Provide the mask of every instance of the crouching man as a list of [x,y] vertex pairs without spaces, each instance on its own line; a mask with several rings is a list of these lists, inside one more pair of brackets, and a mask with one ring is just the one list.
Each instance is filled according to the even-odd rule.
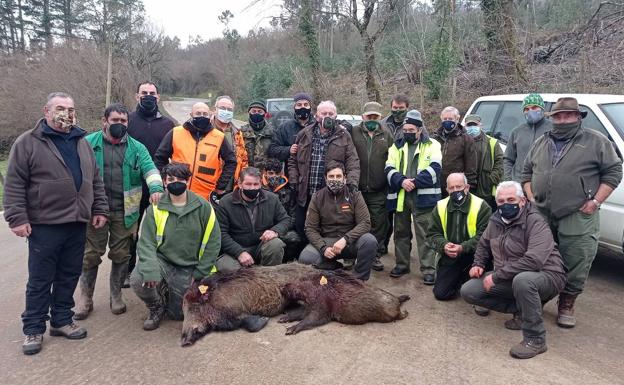
[[183,319],[182,306],[183,295],[193,280],[198,280],[216,272],[215,262],[221,246],[221,234],[214,210],[206,200],[186,189],[192,173],[187,164],[173,162],[164,166],[162,170],[162,177],[167,191],[156,205],[152,205],[146,210],[137,247],[138,263],[131,276],[131,286],[137,295],[147,306],[150,313],[143,325],[144,330],[156,330],[166,311],[173,320]]
[[369,279],[371,267],[375,257],[378,244],[376,239],[370,232],[370,217],[365,201],[360,191],[350,192],[346,185],[344,166],[340,163],[334,161],[329,163],[326,169],[326,187],[319,190],[312,196],[305,223],[305,233],[310,243],[305,247],[299,258],[299,263],[310,264],[315,264],[317,268],[331,270],[343,267],[336,259],[343,258],[356,258],[354,273],[357,278],[365,281]]
[[[497,212],[493,214],[485,231],[479,240],[473,266],[470,271],[471,280],[465,283],[461,289],[461,296],[469,303],[496,311],[514,314],[514,319],[507,321],[504,326],[510,329],[522,329],[523,340],[511,348],[510,355],[515,358],[531,358],[546,351],[545,330],[542,314],[542,305],[559,294],[565,285],[566,279],[563,262],[548,225],[540,214],[526,199],[519,183],[510,181],[500,183],[496,192]],[[484,274],[484,268],[491,260],[495,271]]]

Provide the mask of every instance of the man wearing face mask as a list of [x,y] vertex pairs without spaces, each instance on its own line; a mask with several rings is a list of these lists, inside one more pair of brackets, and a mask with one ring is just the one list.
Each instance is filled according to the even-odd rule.
[[523,166],[526,156],[531,146],[537,138],[541,137],[552,129],[552,124],[550,120],[545,118],[544,112],[545,106],[543,99],[539,94],[531,93],[525,97],[522,104],[522,108],[526,122],[513,129],[510,134],[504,154],[504,180],[508,180],[521,181]]
[[142,192],[141,183],[143,179],[148,186],[152,204],[158,202],[163,191],[162,180],[145,146],[127,134],[128,111],[122,104],[112,104],[105,109],[102,121],[102,130],[88,135],[86,139],[93,149],[97,165],[103,178],[109,209],[109,219],[105,226],[99,229],[89,226],[87,230],[87,241],[84,256],[82,271],[79,282],[80,299],[75,309],[74,318],[78,320],[85,319],[93,309],[93,295],[99,266],[108,246],[108,257],[112,262],[110,277],[110,308],[113,314],[121,314],[127,310],[121,295],[121,286],[127,275],[130,256],[130,249],[138,228],[139,206]]
[[456,107],[448,106],[442,110],[440,117],[441,119],[441,127],[432,135],[442,146],[442,184],[443,196],[447,196],[445,186],[446,180],[451,173],[464,173],[473,191],[477,185],[477,166],[476,153],[473,139],[466,132],[460,123],[460,114]]
[[557,324],[563,328],[575,327],[574,306],[577,296],[583,292],[584,286],[597,251],[599,230],[599,208],[621,181],[622,177],[622,162],[609,139],[597,131],[582,126],[582,120],[588,112],[579,110],[578,101],[570,96],[557,100],[549,115],[553,125],[552,130],[538,138],[529,151],[524,164],[522,179],[528,199],[533,202],[548,221],[568,271],[566,285],[559,297]]
[[409,100],[407,96],[403,94],[395,94],[391,101],[391,114],[382,120],[381,124],[390,132],[393,137],[394,141],[402,139],[403,135],[403,130],[402,130],[404,122],[409,106]]
[[441,198],[440,179],[442,157],[440,144],[435,140],[430,138],[422,120],[420,112],[416,110],[411,110],[407,113],[405,122],[403,126],[404,136],[389,149],[388,157],[384,171],[389,183],[387,199],[387,207],[389,211],[394,211],[394,237],[396,264],[390,274],[391,277],[398,278],[410,272],[412,235],[411,227],[413,222],[420,263],[420,270],[423,275],[423,282],[427,285],[433,285],[435,281],[435,254],[426,243],[426,233],[431,216],[432,209]]
[[240,173],[239,188],[223,197],[217,209],[217,214],[221,230],[222,240],[221,255],[217,261],[217,269],[222,272],[231,272],[236,271],[242,267],[249,267],[254,265],[273,266],[282,263],[284,253],[285,243],[279,238],[288,232],[291,219],[279,200],[277,195],[261,188],[261,175],[259,169],[252,167],[247,167]]
[[[542,316],[544,304],[556,296],[566,283],[565,270],[561,256],[548,225],[537,209],[525,198],[520,183],[513,181],[500,182],[496,192],[497,211],[491,216],[486,229],[479,239],[472,266],[469,272],[471,279],[462,286],[461,295],[466,302],[502,313],[514,314],[514,318],[505,322],[505,328],[512,330],[522,330],[523,340],[509,350],[513,358],[526,359],[531,358],[547,350],[545,338],[546,332]],[[493,262],[494,270],[486,273],[486,267]]]
[[236,156],[223,132],[214,129],[212,123],[212,113],[206,104],[199,102],[192,106],[190,119],[181,126],[176,127],[166,135],[155,155],[155,164],[161,171],[170,160],[181,163],[185,163],[192,167],[192,176],[189,183],[189,189],[203,198],[218,204],[218,198],[224,194],[228,184],[232,179],[237,166]]
[[215,263],[221,246],[221,233],[214,209],[206,200],[186,188],[191,182],[191,172],[187,164],[173,162],[164,166],[161,172],[166,191],[156,205],[152,205],[146,210],[137,247],[138,263],[131,276],[131,285],[136,295],[147,305],[150,314],[143,324],[143,329],[147,331],[157,329],[165,313],[173,320],[182,320],[183,316],[182,308],[183,296],[192,282],[216,273]]
[[233,149],[236,157],[236,167],[233,179],[229,180],[226,190],[226,192],[232,191],[236,182],[239,178],[241,170],[249,166],[249,162],[245,142],[242,131],[232,123],[235,105],[233,99],[228,96],[220,96],[216,98],[215,107],[216,113],[213,117],[213,124],[217,129],[225,134],[225,138]]
[[293,119],[285,122],[281,125],[277,129],[273,136],[272,141],[268,150],[268,156],[278,159],[283,162],[287,162],[291,154],[296,154],[298,146],[295,143],[295,139],[298,133],[305,127],[315,122],[311,107],[312,99],[310,95],[304,92],[301,92],[294,95],[294,115]]
[[503,152],[497,140],[485,134],[482,129],[480,116],[472,114],[465,117],[466,131],[469,136],[473,138],[476,153],[477,167],[477,185],[474,194],[483,199],[489,204],[493,211],[497,208],[494,196],[497,184],[502,180],[503,172]]
[[81,272],[88,222],[96,228],[104,227],[108,214],[108,206],[102,181],[91,146],[84,138],[86,132],[76,125],[76,114],[73,97],[65,93],[57,92],[48,95],[47,102],[43,109],[44,117],[38,121],[33,129],[26,131],[18,137],[11,149],[4,186],[4,217],[14,235],[28,238],[28,277],[25,310],[22,314],[24,339],[23,353],[29,355],[38,353],[42,347],[43,335],[46,329],[46,321],[50,320],[50,336],[65,336],[71,340],[86,338],[87,331],[73,322],[73,295]]
[[304,240],[305,236],[304,226],[308,204],[312,195],[325,186],[324,172],[327,163],[333,160],[345,165],[347,187],[352,192],[357,191],[360,174],[360,162],[352,138],[345,128],[337,124],[336,120],[337,112],[335,104],[331,101],[323,101],[318,105],[316,115],[316,122],[308,126],[297,134],[295,144],[298,148],[296,153],[291,154],[288,164],[289,182],[295,191],[297,199],[296,218],[296,230]]
[[364,105],[362,117],[363,121],[353,129],[352,137],[360,162],[360,173],[359,190],[361,191],[368,208],[371,220],[371,232],[378,241],[379,248],[373,266],[374,270],[381,271],[384,267],[379,257],[384,254],[385,239],[388,232],[388,218],[386,206],[386,199],[388,183],[384,173],[385,164],[388,157],[388,149],[395,143],[391,133],[380,123],[382,106],[375,102],[369,102]]
[[427,235],[428,244],[439,253],[441,257],[436,268],[437,275],[433,291],[434,297],[438,300],[449,300],[456,297],[462,284],[469,279],[468,272],[473,263],[475,250],[480,237],[486,229],[492,211],[486,201],[469,192],[469,186],[464,175],[460,173],[452,173],[447,179],[446,187],[449,197],[439,201],[433,211]]
[[327,164],[325,176],[327,185],[313,194],[305,224],[305,231],[310,243],[305,247],[299,258],[299,263],[314,264],[318,269],[333,270],[343,267],[337,259],[356,259],[353,270],[356,278],[365,281],[369,279],[371,267],[376,254],[378,244],[376,239],[370,232],[370,216],[361,192],[357,191],[351,191],[347,188],[343,163],[332,161]]
[[272,123],[265,119],[266,111],[266,105],[261,101],[254,101],[248,105],[249,120],[247,124],[241,127],[241,130],[245,143],[246,152],[248,157],[249,165],[258,168],[264,160],[268,158],[267,152],[272,139],[274,129]]

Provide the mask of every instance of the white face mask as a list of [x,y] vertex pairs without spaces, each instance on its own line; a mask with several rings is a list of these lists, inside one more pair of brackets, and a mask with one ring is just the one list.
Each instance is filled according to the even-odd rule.
[[217,115],[217,119],[222,122],[225,123],[229,123],[232,121],[233,117],[233,111],[224,110],[222,109],[218,109]]

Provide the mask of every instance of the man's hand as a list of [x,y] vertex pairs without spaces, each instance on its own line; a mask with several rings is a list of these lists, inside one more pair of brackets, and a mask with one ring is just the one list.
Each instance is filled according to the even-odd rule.
[[333,246],[331,247],[333,252],[335,256],[340,255],[344,248],[346,247],[347,243],[345,238],[340,238],[339,240],[335,242]]
[[16,235],[20,237],[29,237],[32,231],[31,226],[28,222],[24,224],[20,225],[10,229]]
[[298,144],[295,144],[291,145],[290,149],[290,153],[292,154],[296,154],[298,150]]
[[483,285],[486,292],[489,292],[491,288],[495,286],[494,282],[493,281],[492,274],[490,274],[483,279]]
[[274,231],[269,229],[264,232],[259,239],[263,242],[265,243],[273,239],[278,237],[278,233]]
[[484,273],[484,269],[483,268],[478,266],[475,266],[471,268],[469,272],[469,276],[472,278],[479,278]]
[[144,287],[151,288],[156,288],[158,281],[145,281],[143,284]]
[[413,181],[413,179],[404,179],[401,185],[404,190],[408,192],[410,192],[415,189],[416,186],[415,185]]
[[150,203],[153,204],[157,204],[159,201],[162,195],[162,193],[160,192],[156,192],[152,194],[151,193],[149,200]]
[[107,217],[102,215],[94,215],[92,219],[92,225],[95,229],[99,229],[103,227],[106,223],[107,221]]
[[445,254],[451,258],[455,258],[461,254],[463,250],[463,246],[449,242],[444,247]]
[[334,252],[333,247],[326,247],[324,252],[323,254],[326,258],[331,259],[335,258],[336,256],[336,254]]
[[591,215],[599,208],[596,204],[593,200],[587,200],[579,210],[585,214]]
[[244,251],[238,256],[238,260],[241,265],[247,267],[252,266],[254,263],[253,257],[246,251]]

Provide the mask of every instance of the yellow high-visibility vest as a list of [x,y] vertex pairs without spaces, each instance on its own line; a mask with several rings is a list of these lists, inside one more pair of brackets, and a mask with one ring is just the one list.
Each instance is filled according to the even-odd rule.
[[[483,199],[480,198],[472,194],[470,194],[471,201],[467,219],[468,235],[469,233],[470,238],[474,237],[477,233],[477,223],[478,215]],[[444,237],[448,239],[447,236],[447,209],[450,197],[448,197],[437,202],[437,211],[441,221],[442,226],[444,233]]]
[[[497,141],[498,140],[494,138],[487,135],[486,136],[488,137],[491,154],[492,167],[494,167],[495,153],[495,148]],[[496,190],[497,186],[496,185],[492,187],[492,196],[494,196],[494,198],[496,194]]]

